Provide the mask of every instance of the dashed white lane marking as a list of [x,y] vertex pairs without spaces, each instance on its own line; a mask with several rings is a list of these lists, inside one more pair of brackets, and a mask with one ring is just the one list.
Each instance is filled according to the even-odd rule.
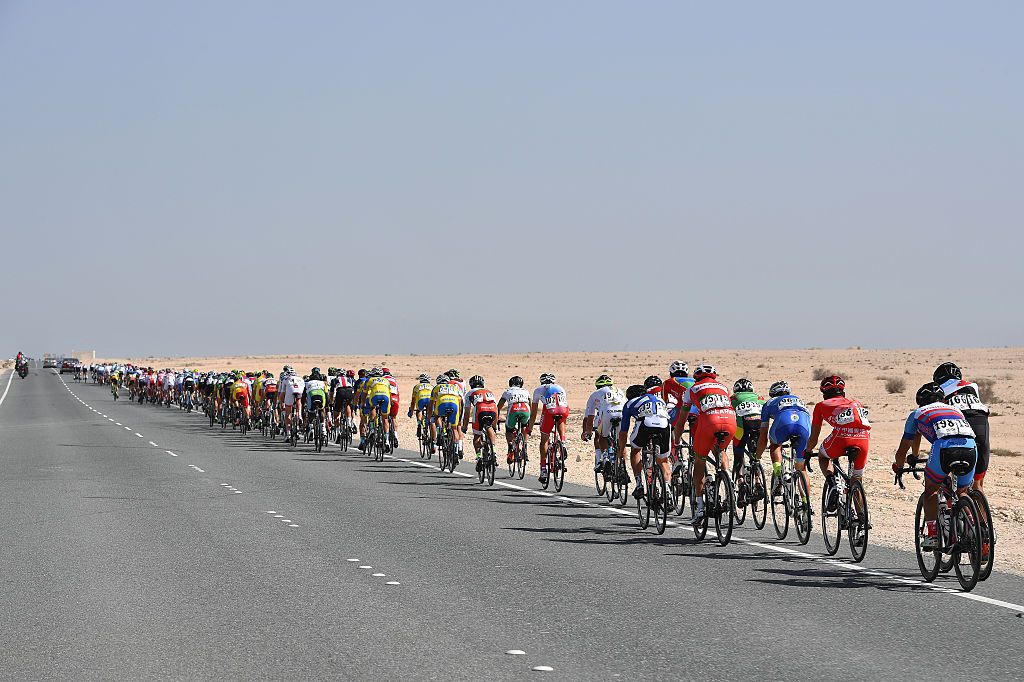
[[290,519],[282,519],[282,522],[285,523],[290,523],[293,521]]
[[[920,580],[907,578],[856,564],[840,562],[825,556],[808,553],[786,547],[763,543],[740,537],[734,534],[731,540],[773,552],[795,556],[822,563],[830,563],[844,569],[884,578],[893,582],[946,594],[1019,612],[1024,612],[1024,605],[995,599],[970,592],[964,592]],[[494,481],[496,485],[545,497],[555,498],[568,503],[586,506],[624,516],[634,516],[636,511],[607,506],[603,504],[555,494],[501,481]],[[386,455],[388,458],[425,468],[437,470],[436,466],[408,459]],[[688,529],[690,524],[668,521],[667,526]],[[472,476],[456,471],[455,474],[467,477]]]
[[115,425],[120,426],[122,426],[122,424],[118,422],[115,422]]
[[372,576],[375,577],[386,577],[386,574],[382,573],[373,573]]
[[362,569],[372,569],[372,566],[370,565],[361,565],[357,568]]
[[297,524],[289,524],[289,528],[290,527],[296,528],[300,526]]
[[126,427],[122,427],[126,430],[131,431],[131,427],[125,426]]
[[551,666],[538,665],[531,668],[532,671],[543,672],[550,672],[554,670]]
[[135,435],[140,438],[142,438],[144,437],[141,433],[135,432]]
[[509,650],[505,652],[508,655],[525,655],[526,652],[522,650],[514,649],[513,650]]
[[388,585],[399,585],[401,584],[397,581],[389,581],[384,584]]
[[169,450],[165,450],[166,453],[173,457],[177,457],[178,455],[173,452]]
[[108,418],[108,421],[113,422],[114,422],[114,419],[112,418]]
[[151,446],[155,447],[159,447],[156,443],[152,441],[148,441]]
[[360,559],[353,558],[349,558],[345,560],[348,562],[355,563],[356,563],[360,561]]
[[277,512],[273,510],[269,510],[265,512],[269,514],[274,514]]
[[188,466],[198,472],[205,473],[205,470],[202,469],[194,465],[188,465]]
[[283,515],[281,514],[276,514],[274,518],[283,518]]

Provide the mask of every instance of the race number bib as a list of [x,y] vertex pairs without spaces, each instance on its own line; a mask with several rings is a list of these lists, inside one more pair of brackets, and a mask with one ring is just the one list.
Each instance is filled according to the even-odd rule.
[[953,395],[948,398],[948,404],[961,410],[984,411],[986,407],[978,397],[972,393],[965,392]]
[[941,419],[936,421],[933,426],[937,438],[956,437],[974,437],[975,435],[969,424],[963,419],[955,419]]
[[728,396],[720,394],[710,394],[700,398],[700,410],[705,413],[713,409],[730,408],[731,406],[731,402],[728,397]]
[[735,409],[737,416],[742,417],[760,416],[761,410],[761,405],[753,401],[746,401],[738,404]]
[[545,403],[546,407],[550,409],[554,409],[566,406],[567,402],[565,394],[559,392],[551,394],[547,399]]

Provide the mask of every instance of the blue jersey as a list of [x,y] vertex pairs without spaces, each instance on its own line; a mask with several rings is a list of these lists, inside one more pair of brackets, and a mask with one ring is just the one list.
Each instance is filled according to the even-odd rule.
[[920,434],[930,443],[947,438],[975,438],[975,432],[959,410],[943,403],[934,403],[916,409],[909,415],[905,425],[903,438],[909,440]]
[[534,390],[533,395],[533,402],[537,403],[546,409],[559,407],[568,405],[566,394],[565,390],[558,384],[543,384]]
[[794,395],[789,394],[773,398],[764,404],[761,411],[761,420],[763,427],[768,424],[769,420],[780,419],[787,417],[793,421],[797,421],[800,417],[794,417],[789,414],[792,412],[801,412],[809,416],[809,411],[800,398]]
[[660,396],[652,394],[645,394],[627,402],[623,408],[622,415],[621,432],[628,432],[631,421],[642,423],[651,428],[665,428],[669,425],[667,404]]

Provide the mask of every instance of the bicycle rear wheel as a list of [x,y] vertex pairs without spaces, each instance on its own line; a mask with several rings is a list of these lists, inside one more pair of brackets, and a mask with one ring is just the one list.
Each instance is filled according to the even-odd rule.
[[681,470],[679,476],[679,482],[674,492],[675,498],[675,512],[676,516],[681,516],[685,510],[687,501],[691,496],[693,462],[688,460],[686,464]]
[[849,517],[850,521],[847,531],[852,557],[855,563],[862,561],[866,555],[870,528],[868,507],[865,490],[860,479],[854,478],[850,481],[849,496],[850,513]]
[[638,518],[641,529],[645,529],[649,526],[651,513],[651,481],[647,470],[646,459],[643,463],[644,496],[636,499]]
[[608,482],[604,475],[603,468],[600,470],[595,469],[594,475],[596,492],[597,496],[604,496],[607,490]]
[[[704,502],[704,514],[700,521],[694,521],[693,526],[695,536],[698,541],[703,541],[706,536],[709,523],[708,517],[716,507],[715,492],[715,483],[710,476],[705,473],[704,490],[701,494]],[[697,496],[696,489],[697,485],[693,483],[691,497],[691,518],[695,518],[696,508],[697,510],[696,500]]]
[[822,491],[821,514],[821,521],[823,538],[826,550],[829,556],[836,554],[841,543],[842,531],[842,520],[839,501],[838,491],[833,480],[827,479]]
[[715,499],[716,507],[714,508],[716,533],[720,546],[725,546],[729,544],[733,530],[735,500],[733,495],[734,489],[728,472],[722,469],[718,473],[716,484],[716,490]]
[[763,529],[766,523],[768,502],[767,492],[768,488],[763,468],[759,462],[755,462],[750,469],[751,473],[748,485],[748,502],[751,508],[751,515],[756,529]]
[[971,591],[977,584],[980,577],[982,534],[979,511],[977,505],[968,494],[959,498],[954,508],[953,521],[956,534],[956,544],[953,551],[955,571],[963,591]]
[[[749,503],[749,485],[748,476],[744,476],[741,484],[738,479],[733,483],[734,506],[733,519],[735,526],[741,526],[745,521],[747,513],[747,507]],[[740,487],[744,487],[744,505],[738,504],[740,493]]]
[[787,502],[787,494],[786,487],[780,476],[773,471],[770,490],[766,492],[769,497],[771,506],[773,523],[776,533],[778,539],[784,539],[788,533],[790,511]]
[[799,472],[794,472],[794,525],[800,545],[808,544],[812,528],[811,521],[811,505],[807,483],[804,476]]
[[618,479],[618,498],[620,506],[626,506],[628,501],[629,489],[629,479],[626,467],[624,455],[620,455],[617,460],[616,475]]
[[979,510],[979,522],[982,535],[981,562],[979,573],[979,580],[984,581],[990,576],[994,565],[996,539],[991,510],[986,497],[982,491],[972,488],[969,493]]
[[654,508],[655,524],[656,530],[659,535],[664,534],[667,526],[668,510],[672,504],[671,494],[666,484],[663,471],[660,464],[655,460],[653,478],[650,493]]
[[484,469],[485,467],[486,479],[487,485],[490,487],[494,485],[494,481],[496,469],[496,458],[493,445],[488,441],[485,440]]
[[561,492],[564,482],[564,477],[566,469],[565,462],[566,454],[562,444],[559,440],[556,444],[556,448],[554,460],[554,470],[549,470],[554,479],[554,488],[556,492]]

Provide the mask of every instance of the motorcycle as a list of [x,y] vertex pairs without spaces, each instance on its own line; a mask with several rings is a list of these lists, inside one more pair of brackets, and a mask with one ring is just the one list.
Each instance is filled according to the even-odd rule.
[[28,372],[28,366],[24,364],[17,367],[17,373],[22,380],[27,376]]

